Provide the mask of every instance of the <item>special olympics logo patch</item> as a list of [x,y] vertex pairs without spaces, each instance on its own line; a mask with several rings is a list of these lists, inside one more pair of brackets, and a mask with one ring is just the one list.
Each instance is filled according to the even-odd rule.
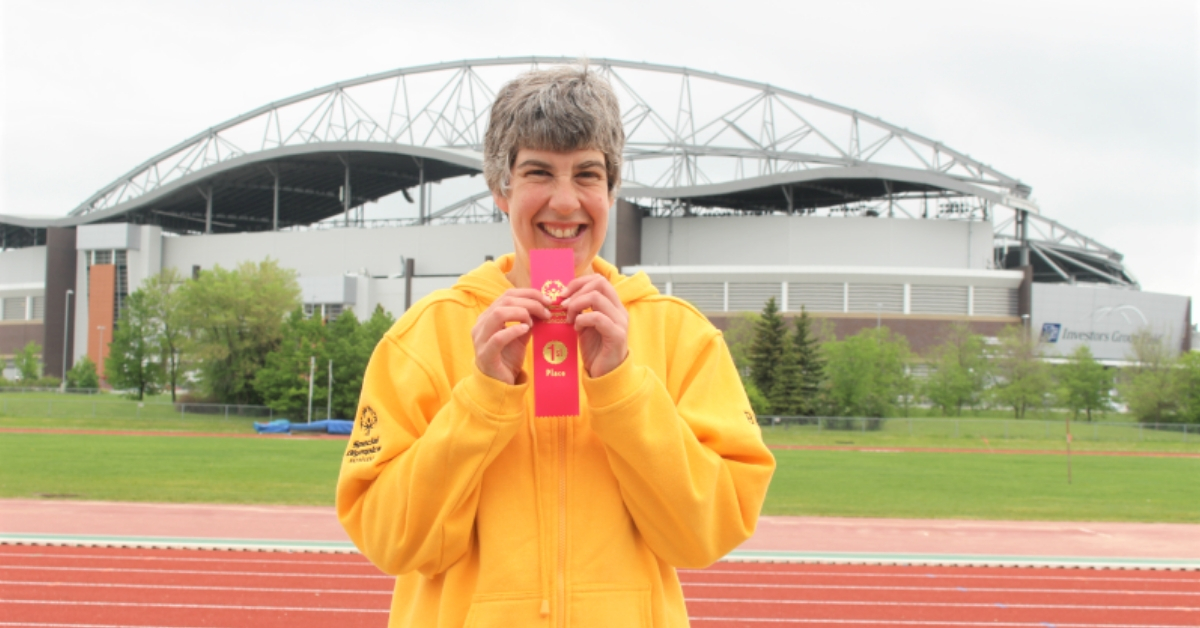
[[369,437],[372,429],[377,423],[377,415],[371,407],[365,406],[360,414],[359,421],[359,425],[364,431],[365,436]]

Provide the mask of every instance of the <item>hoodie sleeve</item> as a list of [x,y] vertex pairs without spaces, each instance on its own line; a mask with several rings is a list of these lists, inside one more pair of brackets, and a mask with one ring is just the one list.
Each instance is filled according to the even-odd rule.
[[597,379],[583,378],[592,416],[592,428],[604,443],[624,500],[638,528],[652,549],[662,558],[677,567],[703,567],[712,564],[753,534],[776,462],[762,441],[761,433],[722,335],[708,324],[683,326],[664,377],[629,358],[619,368]]
[[[474,370],[452,386],[443,369],[432,369],[412,348],[388,334],[377,347],[368,363],[355,427],[343,459],[337,490],[337,510],[340,522],[360,551],[387,574],[400,574],[416,570],[430,577],[442,572],[468,552],[479,498],[482,474],[518,430],[524,418],[526,382],[512,387]],[[424,343],[438,340],[426,337]]]

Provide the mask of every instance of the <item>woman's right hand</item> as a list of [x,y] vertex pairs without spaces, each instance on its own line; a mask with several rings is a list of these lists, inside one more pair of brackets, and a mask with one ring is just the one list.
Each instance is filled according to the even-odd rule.
[[477,367],[485,375],[511,385],[516,383],[521,373],[531,329],[535,320],[543,320],[550,317],[549,301],[538,289],[509,289],[492,303],[479,317],[472,331]]

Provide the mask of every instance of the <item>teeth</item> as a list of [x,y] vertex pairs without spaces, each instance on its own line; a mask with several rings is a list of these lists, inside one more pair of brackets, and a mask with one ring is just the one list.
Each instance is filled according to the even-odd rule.
[[544,229],[553,236],[559,238],[572,238],[578,235],[580,229],[579,225],[566,229],[561,229],[545,225],[544,224]]

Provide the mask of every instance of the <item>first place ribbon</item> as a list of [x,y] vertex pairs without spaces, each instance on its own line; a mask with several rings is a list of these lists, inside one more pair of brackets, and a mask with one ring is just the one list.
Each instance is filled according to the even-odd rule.
[[572,249],[535,249],[530,251],[531,273],[531,284],[552,302],[550,319],[536,322],[533,327],[535,417],[574,416],[579,415],[579,374],[577,334],[573,326],[567,323],[565,308],[560,305],[561,295],[574,276],[574,255]]

